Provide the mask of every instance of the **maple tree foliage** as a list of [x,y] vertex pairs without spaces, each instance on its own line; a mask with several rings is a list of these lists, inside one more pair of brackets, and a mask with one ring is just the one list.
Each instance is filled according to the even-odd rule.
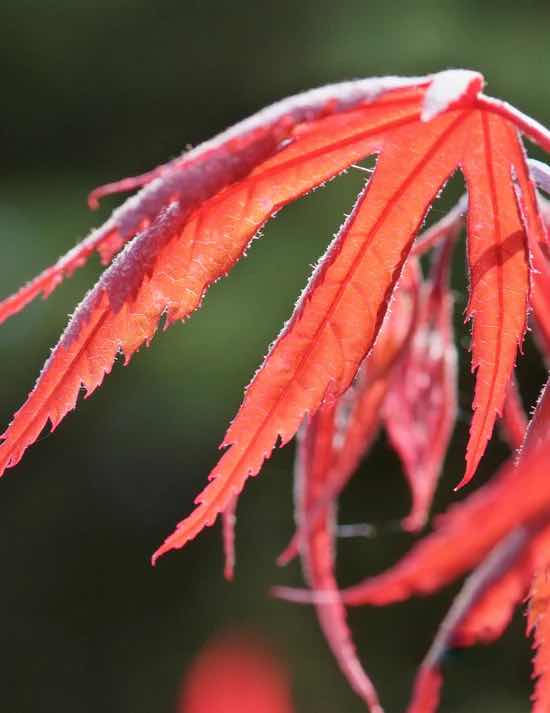
[[[92,208],[107,194],[140,188],[104,225],[0,305],[0,323],[14,315],[39,294],[47,296],[96,250],[109,266],[75,311],[30,394],[1,438],[0,474],[18,462],[48,424],[54,429],[75,406],[82,386],[89,396],[110,372],[119,352],[127,363],[142,345],[150,343],[163,317],[165,329],[198,309],[208,288],[231,270],[266,222],[283,207],[372,155],[377,163],[343,225],[318,264],[293,313],[246,390],[244,400],[221,445],[225,449],[194,509],[156,551],[152,559],[182,546],[222,515],[227,578],[233,576],[235,514],[239,495],[248,477],[256,475],[277,444],[285,445],[300,431],[296,464],[296,533],[279,559],[282,565],[300,553],[310,590],[277,589],[279,596],[315,604],[320,624],[345,676],[374,713],[381,710],[375,688],[360,664],[346,621],[346,605],[381,605],[432,592],[473,569],[419,670],[410,711],[435,711],[442,681],[440,664],[447,648],[497,639],[531,586],[532,595],[530,626],[536,637],[536,712],[548,706],[544,567],[550,536],[550,500],[545,463],[550,454],[548,388],[528,425],[513,373],[530,314],[544,359],[550,359],[550,271],[548,233],[550,211],[539,191],[550,192],[550,167],[527,158],[522,136],[550,152],[550,131],[509,105],[483,94],[484,78],[476,72],[451,70],[424,77],[359,80],[324,87],[281,101],[155,170],[98,188],[89,196]],[[475,384],[463,486],[473,478],[499,417],[512,448],[520,452],[490,482],[435,521],[434,530],[388,571],[341,590],[334,574],[337,499],[382,426],[401,459],[411,492],[412,510],[402,524],[408,530],[420,530],[426,522],[456,418],[456,355],[452,325],[453,298],[448,284],[451,255],[464,223],[470,282],[466,318],[472,322],[471,353]],[[419,236],[428,211],[444,185],[459,170],[465,179],[466,196],[442,219]],[[417,258],[432,249],[431,268],[424,277]]]

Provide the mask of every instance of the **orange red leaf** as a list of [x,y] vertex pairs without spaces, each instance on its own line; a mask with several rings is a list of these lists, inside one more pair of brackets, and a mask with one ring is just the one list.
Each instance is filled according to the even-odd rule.
[[525,331],[529,285],[526,240],[518,211],[512,178],[518,171],[525,170],[525,157],[516,131],[504,118],[477,111],[472,117],[470,143],[462,165],[468,192],[468,261],[470,268],[470,298],[467,310],[468,318],[473,318],[472,344],[472,367],[476,372],[476,383],[473,407],[474,411],[466,457],[467,465],[464,477],[460,485],[466,484],[473,476],[492,432],[495,419],[501,412],[511,374],[515,364],[517,350],[521,345]]
[[316,501],[312,504],[307,518],[302,518],[302,522],[287,547],[277,560],[280,565],[285,565],[297,554],[300,540],[306,534],[308,526],[315,524],[320,513],[337,498],[370,448],[377,434],[381,420],[381,408],[391,382],[392,373],[411,334],[416,318],[420,274],[417,260],[410,260],[398,287],[391,309],[387,314],[374,347],[361,366],[353,383],[338,400],[336,412],[336,438],[339,447],[333,448],[329,473]]
[[[341,591],[340,596],[347,605],[375,604],[384,605],[403,600],[415,595],[423,595],[433,592],[459,577],[478,563],[510,532],[523,525],[533,526],[550,515],[550,491],[547,487],[547,459],[550,455],[550,441],[546,441],[537,449],[527,449],[517,466],[513,461],[506,463],[492,480],[467,498],[464,502],[453,506],[443,515],[437,517],[435,530],[417,544],[398,562],[386,572],[367,579]],[[319,598],[312,592],[279,587],[277,591],[278,596],[296,602],[309,603]],[[471,527],[474,522],[484,522],[484,528]]]
[[[234,494],[239,494],[248,476],[257,474],[279,439],[283,445],[294,436],[304,416],[318,409],[329,386],[339,395],[349,386],[361,362],[369,351],[380,328],[389,300],[415,236],[433,199],[454,169],[461,157],[468,133],[468,112],[457,110],[444,114],[428,123],[419,122],[395,129],[387,135],[374,175],[313,276],[290,321],[281,334],[248,389],[242,406],[226,435],[222,446],[231,446],[210,475],[210,483],[197,499],[198,506],[155,553],[155,558],[168,550],[181,547],[205,526],[212,523]],[[407,167],[403,172],[395,172],[395,165]]]
[[[384,604],[437,589],[475,567],[451,609],[421,667],[409,712],[435,711],[441,684],[440,660],[449,647],[491,640],[502,632],[535,571],[545,568],[550,537],[550,489],[548,485],[550,390],[545,388],[528,431],[512,374],[531,305],[545,357],[550,359],[550,246],[545,222],[550,223],[549,207],[536,193],[534,180],[546,192],[550,185],[550,167],[533,161],[529,166],[518,131],[550,151],[550,132],[514,108],[484,95],[481,74],[454,70],[416,79],[385,78],[332,85],[282,101],[169,163],[144,174],[100,187],[89,196],[92,205],[109,193],[143,187],[98,230],[0,306],[0,323],[41,293],[46,296],[97,249],[105,263],[126,245],[77,309],[25,403],[1,438],[0,473],[16,464],[49,422],[54,429],[76,404],[81,387],[89,396],[102,382],[120,352],[127,363],[136,350],[151,341],[163,316],[165,327],[191,316],[212,284],[231,269],[263,226],[277,211],[368,156],[377,155],[376,170],[317,268],[294,312],[247,389],[244,401],[222,444],[226,448],[195,508],[152,557],[182,546],[223,513],[227,577],[234,573],[234,509],[246,479],[257,474],[277,444],[284,445],[302,428],[297,465],[297,532],[284,556],[288,560],[299,548],[313,593],[279,589],[289,599],[315,602],[322,628],[346,677],[374,711],[381,711],[375,692],[357,657],[346,622],[344,604]],[[471,281],[467,317],[472,319],[472,369],[475,373],[474,403],[463,485],[473,477],[500,414],[514,449],[524,440],[519,462],[506,464],[492,482],[437,520],[435,530],[389,571],[339,592],[334,574],[335,500],[372,441],[383,413],[390,439],[400,455],[411,484],[413,508],[404,525],[415,530],[424,524],[456,414],[455,359],[451,329],[452,300],[446,283],[449,252],[467,205],[467,252]],[[533,586],[530,626],[536,629],[536,712],[548,709],[547,586],[539,573]],[[464,173],[468,194],[413,247],[414,240],[435,197],[456,169]],[[417,279],[404,278],[418,270],[415,258],[440,241],[445,243],[433,274],[419,299]],[[269,709],[277,713],[291,710],[284,695]],[[249,710],[231,694],[228,712]],[[223,710],[214,699],[206,699],[206,710]],[[250,710],[258,710],[261,698],[252,698]]]
[[[409,79],[381,78],[324,87],[279,102],[170,162],[141,176],[96,189],[90,196],[90,205],[95,207],[99,198],[112,192],[145,186],[142,191],[115,211],[106,223],[15,294],[0,302],[0,323],[17,313],[41,293],[45,298],[67,277],[84,264],[90,255],[98,251],[104,263],[108,263],[123,245],[158,218],[172,203],[178,202],[180,213],[188,215],[204,201],[235,181],[243,178],[256,166],[281,150],[288,142],[297,144],[289,166],[290,176],[275,170],[272,177],[274,186],[280,181],[279,190],[285,193],[284,182],[288,185],[288,199],[270,206],[274,210],[332,177],[354,162],[364,157],[360,144],[365,132],[367,136],[378,120],[390,126],[419,115],[421,94],[419,88],[426,85],[429,78]],[[326,124],[314,143],[296,139],[322,116],[329,118],[336,113],[343,113],[343,121]],[[403,92],[393,91],[389,103],[383,93],[404,88]],[[243,208],[251,204],[245,192]],[[316,178],[314,166],[321,166],[320,175]],[[257,189],[254,180],[249,188],[252,193]],[[381,95],[381,100],[375,105],[370,103]],[[270,216],[269,210],[263,217],[264,223]],[[300,156],[306,159],[300,169]],[[367,116],[373,108],[375,117]],[[254,235],[261,223],[249,235]],[[361,115],[353,114],[357,108]]]
[[[125,209],[116,214],[129,233],[136,227],[138,212],[142,218],[146,207],[158,209],[160,200],[176,197],[126,248],[80,305],[45,367],[28,401],[17,413],[0,446],[0,472],[17,462],[50,419],[53,427],[75,406],[81,385],[89,395],[110,371],[117,353],[121,350],[127,362],[135,351],[154,336],[161,315],[166,314],[166,325],[189,316],[199,305],[207,288],[231,269],[263,224],[282,206],[345,169],[350,164],[377,148],[387,127],[410,123],[419,115],[418,90],[409,90],[375,105],[364,104],[364,96],[343,103],[361,108],[315,120],[318,114],[337,107],[327,94],[313,97],[320,105],[309,109],[310,125],[302,126],[293,141],[251,172],[265,154],[273,154],[279,143],[297,123],[280,109],[272,125],[248,128],[249,133],[223,136],[212,145],[206,144],[180,174],[149,184]],[[298,118],[304,118],[305,108],[294,109]],[[176,193],[176,183],[183,197]]]

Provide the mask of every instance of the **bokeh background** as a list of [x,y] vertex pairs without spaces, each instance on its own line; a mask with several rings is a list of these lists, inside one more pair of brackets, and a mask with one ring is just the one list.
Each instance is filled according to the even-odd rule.
[[[280,214],[228,279],[212,288],[201,311],[184,326],[178,325],[136,356],[127,370],[118,365],[101,390],[69,416],[55,435],[45,435],[0,486],[0,651],[1,663],[0,710],[16,713],[174,713],[180,677],[208,636],[227,626],[243,625],[260,631],[292,671],[297,713],[357,713],[363,709],[333,665],[311,610],[275,601],[266,596],[271,583],[301,583],[298,565],[282,572],[273,564],[292,526],[291,479],[293,445],[275,454],[260,477],[249,483],[239,509],[237,581],[230,585],[223,581],[219,526],[210,529],[183,551],[165,557],[153,570],[148,556],[186,513],[218,456],[217,446],[253,372],[290,311],[316,259],[351,206],[365,176],[355,170]],[[107,199],[98,214],[89,214],[84,198],[96,184],[149,169],[280,97],[327,82],[381,74],[420,74],[459,65],[479,70],[488,78],[489,90],[550,124],[549,0],[489,3],[482,0],[428,0],[424,2],[314,1],[110,0],[106,2],[2,0],[0,11],[0,246],[1,294],[6,295],[57,257],[108,215],[119,199]],[[456,588],[450,588],[439,596],[385,609],[354,609],[349,615],[359,649],[390,713],[404,707],[414,672]],[[346,584],[386,566],[409,547],[411,538],[384,526],[405,514],[410,503],[398,464],[382,437],[342,501],[342,522],[374,522],[382,527],[377,538],[339,543],[339,575]],[[442,712],[528,711],[530,690],[529,643],[523,639],[524,615],[519,611],[511,628],[497,646],[460,653],[448,659]],[[97,258],[44,303],[38,302],[1,329],[0,413],[5,424],[22,401],[77,301],[100,273]],[[461,346],[461,416],[435,507],[441,511],[461,473],[471,391],[467,348],[469,337],[461,322],[464,306],[463,255],[456,257],[457,317]],[[527,402],[533,402],[545,374],[529,342],[521,371]],[[508,452],[496,438],[477,481],[487,477]],[[440,217],[445,201],[431,215]]]

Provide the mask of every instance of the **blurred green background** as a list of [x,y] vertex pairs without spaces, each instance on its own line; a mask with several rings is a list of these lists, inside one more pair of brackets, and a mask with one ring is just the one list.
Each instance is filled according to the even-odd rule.
[[[0,594],[1,667],[0,710],[16,713],[173,713],[181,675],[209,635],[222,628],[242,624],[262,632],[293,672],[297,713],[357,713],[363,709],[333,665],[311,610],[275,601],[266,596],[271,583],[301,583],[298,565],[280,572],[273,563],[292,529],[291,477],[293,445],[276,453],[259,478],[249,483],[239,509],[237,582],[223,582],[219,526],[214,526],[183,551],[166,556],[153,570],[148,556],[186,513],[217,457],[217,446],[253,372],[290,311],[316,259],[351,206],[365,176],[355,170],[280,214],[228,279],[212,288],[201,311],[184,327],[178,325],[136,356],[127,370],[118,365],[102,389],[69,417],[54,436],[45,435],[0,486],[0,559],[4,576]],[[489,3],[482,0],[261,2],[136,1],[82,2],[3,0],[0,9],[1,110],[0,217],[2,295],[6,295],[75,243],[110,213],[119,199],[107,199],[99,214],[89,214],[84,197],[98,183],[147,170],[282,96],[330,81],[383,74],[419,74],[462,65],[485,73],[491,94],[502,96],[545,123],[550,124],[549,0]],[[384,610],[360,609],[349,613],[358,647],[390,713],[404,709],[412,677],[456,588]],[[346,584],[388,565],[410,545],[411,538],[382,525],[404,515],[410,503],[397,461],[382,439],[342,500],[341,521],[381,523],[383,532],[375,539],[339,543],[340,577]],[[530,645],[524,638],[522,612],[497,646],[460,653],[447,662],[442,712],[528,711]],[[96,258],[45,303],[38,302],[2,328],[1,416],[5,424],[24,398],[77,301],[100,273]],[[471,391],[467,352],[468,334],[460,323],[464,307],[463,256],[457,257],[457,324],[461,330],[461,416],[435,507],[443,509],[461,473]],[[522,365],[524,392],[532,403],[544,375],[530,342]],[[508,453],[496,438],[477,481],[482,482]],[[441,216],[444,202],[431,213]]]

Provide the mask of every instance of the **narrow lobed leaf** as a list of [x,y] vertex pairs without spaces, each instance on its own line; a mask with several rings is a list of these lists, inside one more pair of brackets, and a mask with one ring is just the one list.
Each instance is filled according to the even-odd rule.
[[[352,688],[365,702],[372,713],[383,713],[374,687],[358,659],[346,619],[346,612],[337,595],[338,587],[334,574],[335,504],[329,501],[316,515],[315,522],[308,525],[306,535],[300,542],[300,551],[305,578],[314,589],[332,593],[335,599],[329,603],[316,605],[317,615],[324,635],[341,669]],[[302,529],[310,517],[312,508],[324,490],[330,474],[334,448],[338,447],[335,439],[337,402],[329,397],[313,417],[305,422],[300,433],[295,472],[295,514],[297,527]]]
[[472,117],[470,143],[462,165],[468,192],[468,261],[470,268],[470,298],[467,310],[468,319],[473,319],[472,342],[472,368],[477,373],[473,406],[474,410],[466,456],[466,472],[459,486],[465,485],[473,476],[491,435],[496,416],[500,415],[515,362],[517,350],[521,345],[525,330],[529,284],[525,234],[517,209],[512,176],[514,171],[525,170],[525,157],[516,130],[500,117],[478,112]]
[[[376,338],[391,296],[414,238],[433,199],[454,169],[463,151],[468,132],[467,112],[453,111],[425,124],[418,123],[398,128],[388,134],[373,176],[309,284],[291,320],[280,335],[248,389],[242,406],[226,435],[222,446],[231,446],[210,475],[210,483],[197,499],[198,506],[155,553],[154,559],[168,550],[181,547],[207,525],[212,524],[232,496],[240,492],[248,476],[257,474],[279,438],[283,446],[294,436],[304,416],[319,407],[329,384],[333,384],[338,395],[345,391]],[[407,167],[403,172],[395,172],[395,165]]]
[[455,422],[457,407],[457,357],[453,334],[453,298],[448,286],[450,258],[457,231],[442,246],[434,262],[429,282],[423,286],[418,317],[414,332],[402,358],[394,371],[383,407],[384,423],[392,445],[401,458],[412,493],[412,506],[410,514],[403,522],[403,527],[413,532],[424,527]]
[[442,682],[441,666],[446,655],[455,643],[457,632],[470,611],[506,570],[509,566],[515,562],[527,538],[527,533],[523,528],[519,528],[506,537],[489,555],[475,571],[469,576],[441,624],[434,640],[418,671],[413,688],[413,692],[407,713],[433,713],[437,710]]
[[[226,186],[244,177],[250,170],[278,152],[289,142],[296,142],[296,135],[321,118],[341,113],[346,117],[356,109],[368,109],[376,98],[385,105],[385,117],[391,125],[401,110],[417,117],[420,112],[421,89],[429,83],[430,77],[410,78],[385,77],[331,85],[282,100],[168,163],[140,176],[103,187],[92,193],[89,200],[94,208],[98,198],[111,192],[145,186],[140,192],[114,211],[110,219],[87,238],[17,292],[0,303],[0,324],[18,312],[41,293],[45,298],[67,277],[84,264],[96,250],[106,265],[124,244],[152,223],[174,202],[179,202],[181,212],[187,215],[201,203]],[[314,175],[306,191],[332,177],[364,155],[359,151],[352,159],[316,181]],[[330,129],[344,141],[341,147],[344,153],[348,143],[354,141],[338,124]],[[328,126],[324,137],[325,143],[334,141]],[[300,192],[291,193],[287,202],[297,197]],[[361,124],[362,131],[368,129],[368,121]],[[385,95],[388,91],[392,93],[388,103]],[[378,108],[378,119],[382,113]],[[319,144],[317,151],[323,152]]]
[[[550,441],[545,441],[539,448],[526,451],[517,465],[513,460],[505,464],[493,479],[462,502],[453,506],[435,520],[435,530],[417,544],[389,570],[343,590],[340,595],[346,604],[355,606],[364,604],[383,605],[404,600],[412,596],[432,593],[459,577],[478,563],[510,532],[521,526],[535,526],[550,515],[550,491],[547,487],[547,459],[550,455]],[[310,603],[320,598],[314,593],[297,589],[278,587],[275,592],[276,596],[300,603]],[[471,526],[477,522],[484,522],[484,528]]]
[[359,465],[360,461],[369,450],[378,432],[381,419],[381,408],[390,383],[391,377],[406,343],[410,338],[416,319],[420,274],[420,268],[417,260],[411,259],[395,292],[395,299],[387,313],[374,347],[361,366],[353,383],[338,401],[336,416],[336,437],[339,446],[333,449],[330,471],[316,501],[311,506],[308,518],[304,518],[287,547],[278,559],[278,564],[285,565],[297,554],[300,540],[307,534],[307,527],[315,523],[321,511],[337,498]]
[[[117,353],[123,351],[127,363],[134,352],[154,336],[161,315],[166,314],[166,326],[187,317],[199,306],[208,287],[232,268],[259,229],[282,206],[339,173],[356,160],[377,149],[387,128],[413,122],[418,115],[418,95],[410,91],[405,95],[384,99],[381,106],[368,105],[344,115],[333,115],[313,122],[294,141],[243,179],[222,190],[228,180],[229,171],[233,180],[250,170],[257,160],[257,152],[244,149],[243,156],[232,156],[226,151],[225,161],[212,158],[211,169],[203,162],[194,163],[185,174],[188,187],[184,203],[174,202],[126,247],[77,309],[58,345],[54,350],[26,404],[18,411],[0,446],[0,472],[19,461],[26,448],[34,442],[49,419],[54,427],[75,406],[81,384],[90,395],[110,371]],[[190,213],[190,206],[201,206]],[[338,129],[340,139],[333,138]]]

